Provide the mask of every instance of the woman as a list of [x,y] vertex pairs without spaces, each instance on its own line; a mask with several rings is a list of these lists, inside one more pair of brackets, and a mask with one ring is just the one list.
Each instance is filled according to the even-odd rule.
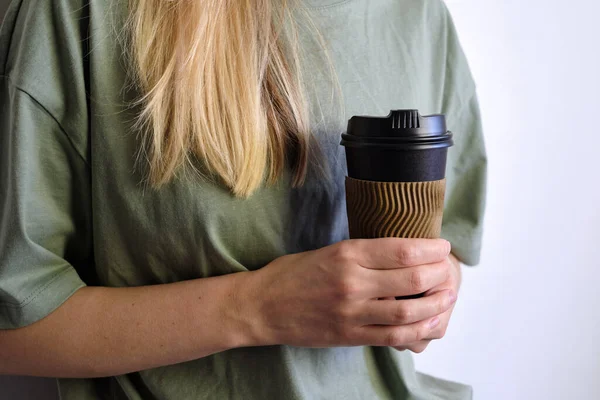
[[[469,399],[471,388],[415,373],[409,351],[419,352],[445,332],[460,283],[460,262],[474,266],[478,261],[484,199],[485,159],[475,87],[447,10],[439,0],[315,0],[300,2],[261,0],[220,1],[154,0],[22,0],[13,2],[2,28],[0,176],[0,373],[58,377],[62,399]],[[456,138],[449,159],[443,240],[384,239],[348,241],[343,188],[345,162],[339,141],[346,119],[355,114],[385,115],[391,108],[417,108],[427,113],[445,112]],[[427,291],[425,298],[399,301],[378,299]]]

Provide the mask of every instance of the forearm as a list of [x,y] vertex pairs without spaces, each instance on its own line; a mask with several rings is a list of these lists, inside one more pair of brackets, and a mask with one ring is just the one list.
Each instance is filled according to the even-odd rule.
[[238,273],[225,276],[171,284],[131,288],[82,288],[52,314],[31,326],[15,330],[0,331],[0,373],[11,374],[74,378],[110,376],[188,361],[233,348],[256,344],[249,320],[244,320],[244,314],[240,309],[243,299],[237,299],[237,289],[248,273]]

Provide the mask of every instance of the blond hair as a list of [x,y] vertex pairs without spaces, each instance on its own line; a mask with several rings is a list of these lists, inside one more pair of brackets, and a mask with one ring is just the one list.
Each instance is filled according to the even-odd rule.
[[[293,160],[293,185],[300,185],[305,178],[309,161],[309,113],[302,84],[301,68],[299,64],[298,32],[293,22],[293,0],[130,0],[131,8],[128,26],[131,38],[129,52],[136,82],[143,93],[138,125],[145,133],[145,149],[149,167],[148,179],[156,188],[170,181],[184,165],[195,168],[195,159],[199,160],[239,197],[248,196],[265,182],[274,183]],[[293,158],[288,156],[293,149]]]

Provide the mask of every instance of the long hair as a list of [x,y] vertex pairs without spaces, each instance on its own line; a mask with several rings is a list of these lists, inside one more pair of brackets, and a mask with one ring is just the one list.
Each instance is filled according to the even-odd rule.
[[305,178],[309,161],[309,113],[302,83],[303,79],[299,62],[298,30],[294,23],[294,0],[130,0],[130,14],[127,26],[130,34],[129,49],[134,79],[143,96],[140,100],[141,108],[137,125],[145,134],[145,158],[148,162],[148,179],[152,186],[157,187],[169,182],[183,166],[195,168],[196,160],[201,160],[209,172],[222,180],[236,196],[247,197],[264,183],[274,183],[288,164],[292,164],[293,184],[300,185]]

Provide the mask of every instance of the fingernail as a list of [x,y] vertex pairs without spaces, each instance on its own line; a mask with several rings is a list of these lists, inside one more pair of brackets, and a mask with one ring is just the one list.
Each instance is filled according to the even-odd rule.
[[438,317],[434,317],[429,323],[429,328],[432,329],[433,329],[439,324],[440,320]]
[[452,291],[449,291],[449,298],[450,304],[452,304],[456,302],[457,298],[456,294]]
[[451,253],[452,248],[452,244],[448,241],[446,239],[448,255],[450,253]]

